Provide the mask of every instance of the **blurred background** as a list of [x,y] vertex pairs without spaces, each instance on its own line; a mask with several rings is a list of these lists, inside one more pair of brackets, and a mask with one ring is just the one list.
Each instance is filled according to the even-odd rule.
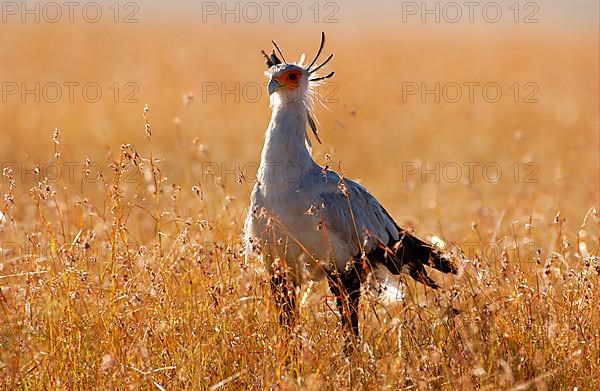
[[51,134],[58,128],[65,162],[73,162],[77,176],[86,157],[104,168],[122,143],[130,143],[143,152],[150,150],[144,129],[143,108],[148,104],[153,152],[163,159],[163,174],[188,191],[193,184],[220,181],[228,185],[227,193],[245,200],[252,183],[237,184],[239,170],[250,180],[256,168],[270,111],[265,87],[264,62],[259,49],[271,50],[271,38],[277,41],[289,61],[297,61],[303,52],[310,59],[318,48],[320,31],[327,33],[325,53],[337,55],[324,71],[336,70],[336,76],[318,90],[325,107],[317,106],[323,144],[315,146],[314,154],[321,164],[330,158],[330,165],[365,183],[399,221],[451,237],[474,220],[492,218],[493,212],[513,208],[516,216],[552,216],[559,210],[577,219],[577,224],[590,206],[598,205],[598,3],[593,0],[513,2],[364,2],[358,0],[301,2],[200,2],[196,1],[76,2],[72,4],[40,2],[3,2],[0,45],[2,90],[0,155],[4,164],[17,169],[17,182],[35,182],[28,171],[52,161],[55,148]]
[[[597,281],[600,227],[594,208],[599,207],[599,6],[593,0],[431,1],[142,1],[2,1],[0,5],[0,206],[0,389],[202,389],[207,387],[304,389],[399,388],[438,389],[597,389],[598,341]],[[301,295],[303,362],[295,368],[275,308],[270,305],[268,275],[259,259],[243,257],[240,239],[270,112],[262,50],[270,50],[275,39],[289,61],[314,57],[322,30],[328,35],[324,53],[336,56],[322,71],[337,73],[317,89],[321,145],[314,143],[314,159],[364,183],[399,223],[456,255],[462,272],[450,278],[431,273],[444,288],[435,293],[409,282],[405,300],[384,304],[377,300],[363,301],[361,358],[344,356],[332,297],[324,285],[305,284]]]

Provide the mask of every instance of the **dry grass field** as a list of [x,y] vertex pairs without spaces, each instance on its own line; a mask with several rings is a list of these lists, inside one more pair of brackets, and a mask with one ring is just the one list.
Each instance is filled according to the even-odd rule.
[[[0,225],[0,389],[415,389],[600,389],[600,364],[598,167],[598,51],[596,30],[572,29],[569,34],[540,25],[524,34],[508,29],[490,32],[367,29],[363,34],[337,25],[328,30],[328,49],[337,55],[330,67],[337,75],[320,91],[329,109],[317,108],[323,142],[313,151],[317,159],[364,183],[398,221],[428,239],[439,237],[461,265],[460,276],[432,275],[444,287],[436,293],[407,281],[408,293],[402,302],[375,296],[361,305],[362,347],[353,357],[344,356],[338,315],[324,283],[303,285],[298,339],[303,347],[295,357],[278,323],[265,270],[257,259],[244,260],[240,240],[248,199],[270,113],[259,49],[270,49],[270,39],[276,39],[290,59],[315,52],[321,27],[280,29],[261,26],[214,26],[188,22],[129,25],[29,24],[0,25],[3,93],[1,106],[2,215]],[[437,103],[434,95],[406,94],[413,86],[434,88],[436,81],[447,88]],[[496,102],[481,91],[488,82],[501,86],[502,94]],[[103,93],[96,103],[92,91],[82,96],[86,82]],[[34,93],[22,95],[23,86],[33,90],[40,83],[39,104]],[[471,103],[465,83],[477,83]],[[55,83],[59,84],[63,96],[53,104]],[[462,98],[452,104],[456,85],[462,86]],[[67,83],[76,83],[71,103]]]

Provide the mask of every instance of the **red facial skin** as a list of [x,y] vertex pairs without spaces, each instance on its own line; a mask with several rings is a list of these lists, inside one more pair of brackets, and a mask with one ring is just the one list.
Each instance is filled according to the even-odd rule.
[[291,70],[279,76],[274,78],[282,87],[287,88],[298,88],[300,80],[302,76],[301,72],[297,70]]

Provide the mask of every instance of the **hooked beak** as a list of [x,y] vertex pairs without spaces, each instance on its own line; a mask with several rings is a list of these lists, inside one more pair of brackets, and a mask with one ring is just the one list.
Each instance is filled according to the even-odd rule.
[[271,95],[278,90],[283,87],[276,79],[271,79],[269,82],[268,87],[268,91],[269,95]]

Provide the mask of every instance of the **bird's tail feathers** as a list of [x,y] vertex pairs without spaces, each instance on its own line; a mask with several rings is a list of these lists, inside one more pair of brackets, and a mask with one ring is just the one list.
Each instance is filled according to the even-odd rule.
[[438,289],[439,285],[432,279],[428,276],[425,265],[444,273],[450,273],[457,274],[458,269],[452,260],[435,247],[422,240],[405,230],[399,230],[400,236],[399,240],[386,246],[381,246],[374,250],[369,254],[369,258],[376,263],[381,264],[391,273],[395,275],[402,273],[408,274],[415,280],[434,289]]
[[437,248],[405,230],[400,230],[400,240],[394,245],[395,249],[394,254],[402,260],[410,261],[412,259],[420,261],[424,265],[431,267],[443,273],[458,274],[458,269],[454,262],[445,254]]

